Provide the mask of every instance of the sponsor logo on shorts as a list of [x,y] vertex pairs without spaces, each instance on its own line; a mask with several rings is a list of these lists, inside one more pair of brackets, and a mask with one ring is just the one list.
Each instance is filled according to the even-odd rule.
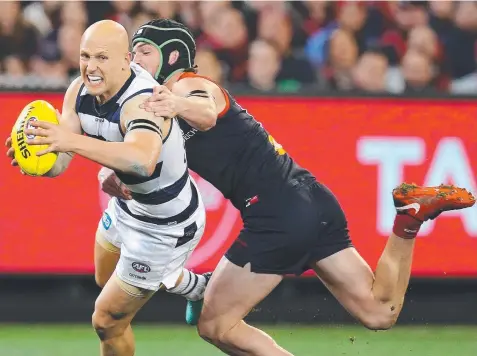
[[106,212],[104,212],[102,219],[102,224],[105,230],[107,230],[111,227],[112,221],[108,213]]
[[151,268],[147,265],[143,263],[137,262],[133,262],[132,265],[132,267],[136,272],[141,273],[147,273],[151,271]]
[[146,280],[146,277],[145,276],[141,276],[131,273],[129,273],[129,276],[134,278],[142,280]]

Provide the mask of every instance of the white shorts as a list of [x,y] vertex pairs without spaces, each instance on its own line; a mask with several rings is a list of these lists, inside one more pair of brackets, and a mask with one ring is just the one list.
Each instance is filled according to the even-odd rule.
[[115,272],[122,281],[139,288],[157,291],[163,283],[167,289],[174,287],[182,271],[185,264],[202,237],[205,227],[206,215],[203,203],[199,197],[199,208],[184,222],[171,226],[155,224],[141,221],[131,216],[120,208],[115,197],[109,201],[108,207],[104,212],[98,227],[98,233],[110,243],[120,249],[120,258]]

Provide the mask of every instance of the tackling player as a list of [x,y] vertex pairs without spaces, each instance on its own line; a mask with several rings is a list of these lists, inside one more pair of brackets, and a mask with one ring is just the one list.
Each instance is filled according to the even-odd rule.
[[[245,323],[242,319],[280,283],[286,274],[299,274],[311,268],[345,308],[368,329],[388,329],[394,325],[401,310],[410,275],[415,238],[423,222],[437,217],[441,212],[472,206],[475,202],[474,197],[463,189],[450,186],[430,187],[403,184],[392,192],[397,212],[393,230],[374,273],[351,244],[345,215],[334,195],[308,171],[297,165],[285,151],[245,109],[241,107],[227,91],[208,79],[197,75],[194,64],[195,44],[190,31],[180,23],[166,19],[152,21],[140,27],[133,37],[134,61],[151,72],[160,84],[143,106],[160,117],[178,117],[185,137],[189,167],[220,190],[240,212],[244,223],[244,228],[218,265],[207,287],[198,327],[200,336],[230,355],[291,355],[265,333]],[[110,187],[114,185],[114,174],[104,180]],[[189,322],[194,323],[196,315],[189,315]],[[196,313],[201,309],[190,308],[189,312]],[[114,194],[104,185],[106,193]]]
[[[133,356],[135,348],[133,335],[130,324],[136,313],[157,290],[166,288],[169,292],[185,296],[189,300],[202,299],[207,278],[184,270],[183,266],[202,236],[205,225],[205,209],[194,181],[190,176],[185,158],[184,140],[176,119],[165,119],[138,107],[151,94],[153,86],[157,84],[149,73],[130,61],[128,37],[125,28],[113,21],[100,21],[88,27],[81,40],[80,76],[71,85],[66,92],[59,126],[37,120],[25,134],[36,136],[27,142],[31,145],[48,145],[48,149],[38,152],[39,156],[51,152],[60,152],[57,161],[47,176],[54,177],[65,171],[75,153],[114,170],[129,190],[130,200],[112,199],[99,224],[95,248],[96,281],[104,287],[95,304],[93,325],[100,339],[102,355]],[[12,159],[14,151],[10,148],[7,153]]]

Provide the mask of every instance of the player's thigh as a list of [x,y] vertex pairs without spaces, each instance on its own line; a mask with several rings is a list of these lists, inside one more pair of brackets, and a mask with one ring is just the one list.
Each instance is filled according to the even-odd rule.
[[271,293],[271,292],[283,279],[282,275],[254,273],[250,271],[250,264],[241,267],[234,264],[223,257],[216,268],[208,285],[205,293],[203,309],[199,322],[199,331],[210,335],[211,334],[223,333],[229,330],[246,316],[250,310]]
[[153,295],[154,291],[140,289],[121,280],[114,274],[108,281],[95,302],[95,308],[93,316],[93,325],[101,339],[120,335],[123,331],[129,325],[136,314]]
[[103,288],[113,273],[119,260],[120,256],[120,249],[113,245],[109,242],[101,235],[97,233],[94,249],[95,278],[97,285]]
[[340,251],[334,254],[316,262],[311,266],[317,275],[342,305],[346,309],[355,317],[362,322],[366,322],[367,318],[373,313],[378,312],[377,307],[378,305],[372,294],[372,287],[374,279],[374,275],[370,267],[354,248],[350,247]]
[[121,243],[121,231],[118,219],[118,212],[113,200],[111,200],[100,221],[97,228],[94,251],[95,277],[97,284],[102,287],[104,286],[112,274],[119,259]]

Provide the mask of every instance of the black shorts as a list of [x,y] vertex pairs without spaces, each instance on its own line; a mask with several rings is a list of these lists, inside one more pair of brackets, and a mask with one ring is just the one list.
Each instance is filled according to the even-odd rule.
[[244,226],[237,239],[224,256],[231,262],[242,267],[250,263],[252,272],[283,275],[288,274],[300,275],[310,268],[310,264],[323,259],[349,247],[352,247],[345,215],[337,199],[327,187],[313,180],[282,188],[270,188],[257,195],[257,199],[253,199],[251,205],[243,209],[242,214]]

